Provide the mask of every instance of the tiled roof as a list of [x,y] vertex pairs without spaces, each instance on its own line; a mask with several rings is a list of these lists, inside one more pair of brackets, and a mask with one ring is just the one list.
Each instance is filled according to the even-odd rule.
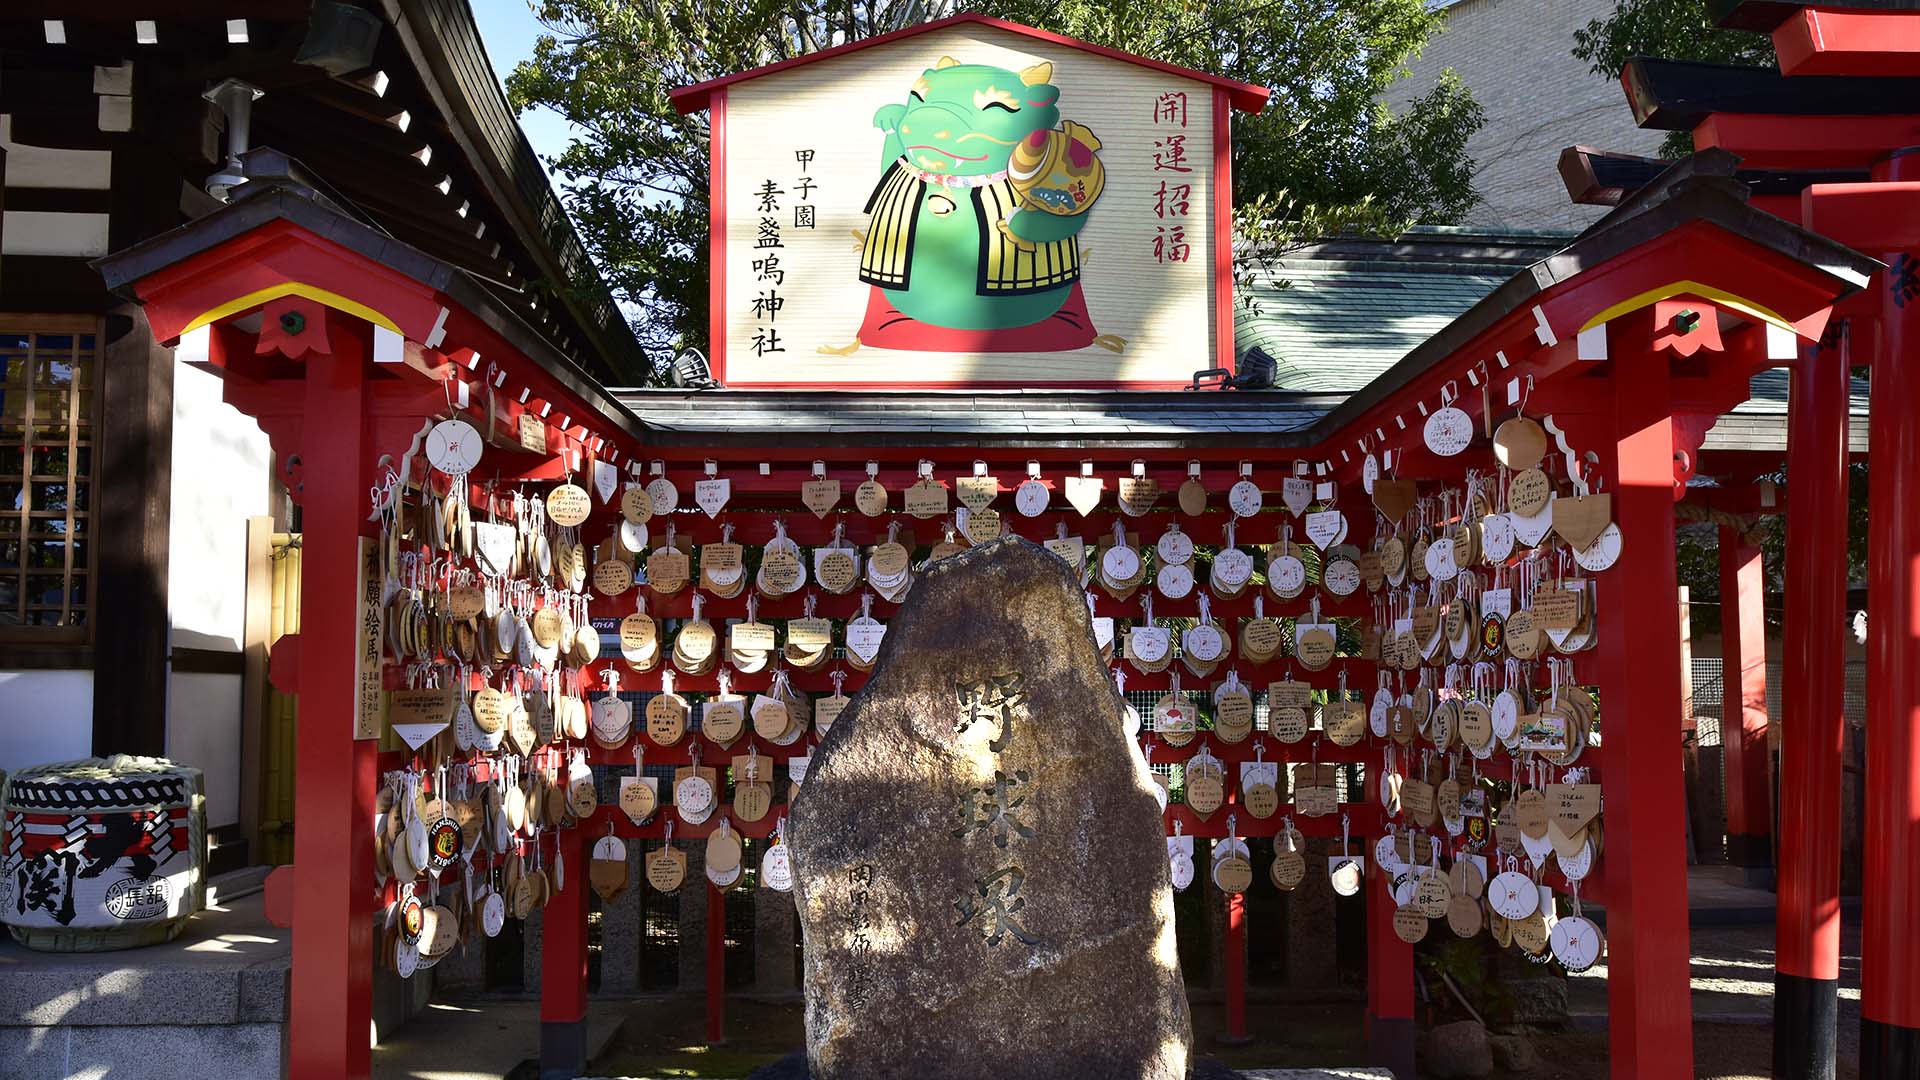
[[[1236,318],[1236,354],[1261,347],[1278,363],[1277,389],[1324,394],[1350,394],[1385,371],[1529,263],[1571,239],[1571,234],[1483,234],[1461,229],[1422,228],[1391,242],[1357,241],[1324,244],[1287,258],[1259,279]],[[1785,369],[1771,369],[1753,377],[1751,398],[1737,406],[1707,437],[1707,448],[1785,450],[1789,376]],[[1866,449],[1867,381],[1853,380],[1851,440],[1856,451]]]
[[1138,446],[1203,444],[1213,439],[1247,445],[1300,445],[1307,429],[1343,398],[1287,392],[1002,390],[992,391],[872,391],[853,394],[830,391],[733,390],[707,391],[614,389],[613,396],[655,431],[657,443],[698,444],[721,436],[729,443],[790,443],[808,436],[858,436],[866,443],[924,442],[930,434],[959,446],[976,439],[1002,445],[1062,446],[1122,442]]
[[1392,366],[1516,273],[1569,243],[1574,234],[1561,232],[1492,233],[1459,227],[1420,227],[1392,240],[1332,239],[1294,253],[1255,275],[1254,285],[1240,296],[1236,317],[1236,355],[1261,347],[1278,362],[1278,389],[1350,394]]
[[1259,346],[1278,361],[1278,388],[1317,392],[1351,392],[1366,384],[1473,305],[1511,275],[1480,270],[1462,273],[1416,272],[1318,266],[1307,260],[1292,260],[1282,269],[1289,287],[1275,288],[1270,277],[1254,288],[1250,303],[1236,315],[1236,354]]

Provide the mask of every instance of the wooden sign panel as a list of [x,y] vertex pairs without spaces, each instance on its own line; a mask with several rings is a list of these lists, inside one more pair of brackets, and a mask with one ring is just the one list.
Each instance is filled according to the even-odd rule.
[[359,740],[377,739],[383,730],[385,713],[382,689],[383,651],[385,647],[385,610],[378,540],[363,536],[359,540],[356,591],[358,601],[356,627],[354,739]]
[[1195,369],[1214,364],[1218,305],[1231,303],[1231,286],[1216,281],[1215,88],[1199,80],[980,24],[958,24],[754,77],[727,87],[719,111],[725,153],[716,155],[716,227],[724,230],[724,267],[713,274],[720,375],[730,386],[1185,385]]

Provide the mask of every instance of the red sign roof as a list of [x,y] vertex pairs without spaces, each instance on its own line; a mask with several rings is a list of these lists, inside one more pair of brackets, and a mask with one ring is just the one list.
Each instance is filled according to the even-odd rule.
[[1075,49],[1209,84],[1225,90],[1233,108],[1256,113],[1265,107],[1272,92],[1269,88],[1234,80],[1078,40],[1071,37],[975,13],[964,13],[726,76],[681,88],[670,93],[670,100],[682,115],[708,107],[713,91],[737,83],[933,31],[962,24],[977,24],[1025,36],[1053,45]]

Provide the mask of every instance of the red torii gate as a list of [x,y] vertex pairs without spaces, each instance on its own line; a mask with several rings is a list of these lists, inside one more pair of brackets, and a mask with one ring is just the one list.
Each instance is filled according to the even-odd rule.
[[[282,462],[300,461],[290,487],[304,509],[307,585],[299,666],[301,778],[293,903],[295,953],[289,1075],[297,1080],[365,1077],[376,894],[367,836],[377,771],[375,743],[354,740],[356,579],[370,487],[382,455],[403,456],[425,419],[451,410],[515,423],[524,412],[543,417],[554,456],[502,452],[524,478],[553,479],[589,453],[664,460],[689,471],[705,460],[776,463],[790,474],[820,460],[930,458],[950,469],[977,459],[1123,462],[1138,455],[1124,437],[1063,436],[1051,451],[931,435],[870,454],[824,433],[773,448],[651,430],[625,412],[460,274],[359,224],[320,197],[269,151],[255,151],[249,182],[223,210],[100,262],[110,286],[142,302],[159,340],[211,323],[210,363],[227,379],[227,399],[262,421]],[[1612,1070],[1620,1078],[1692,1075],[1680,770],[1673,738],[1680,691],[1672,507],[1685,477],[1675,455],[1691,455],[1710,420],[1746,395],[1749,375],[1818,339],[1837,300],[1862,287],[1875,263],[1746,206],[1739,186],[1681,168],[1563,252],[1516,277],[1306,434],[1231,433],[1187,457],[1252,462],[1266,477],[1302,457],[1353,488],[1367,453],[1398,450],[1400,476],[1452,480],[1467,466],[1491,467],[1485,449],[1442,460],[1417,446],[1418,416],[1449,382],[1533,379],[1532,412],[1550,414],[1568,449],[1593,455],[1628,540],[1620,563],[1600,578],[1601,644],[1594,664],[1608,722],[1594,759],[1605,791],[1609,846],[1589,895],[1604,896],[1609,912]],[[586,881],[576,869],[546,910],[542,982],[543,1072],[571,1077],[584,1063]],[[1372,893],[1367,1016],[1372,1055],[1411,1077],[1412,951],[1390,932],[1390,909]],[[483,356],[532,389],[526,401],[494,401],[475,373]],[[564,840],[575,867],[605,822],[597,817]],[[1223,835],[1224,814],[1207,823],[1182,819],[1190,834]]]
[[[1876,1079],[1920,1073],[1920,930],[1912,915],[1920,897],[1920,604],[1911,552],[1920,549],[1920,514],[1912,487],[1920,454],[1911,419],[1920,400],[1920,377],[1913,369],[1920,343],[1920,99],[1920,14],[1908,0],[1840,0],[1826,4],[1741,0],[1720,6],[1720,25],[1771,34],[1781,71],[1634,60],[1621,77],[1640,126],[1690,131],[1696,147],[1733,153],[1747,169],[1773,171],[1799,194],[1770,196],[1768,209],[1817,233],[1881,258],[1889,268],[1872,287],[1835,310],[1841,327],[1793,368],[1790,406],[1786,656],[1784,679],[1775,1012],[1775,1071],[1786,1077],[1834,1076],[1839,962],[1840,755],[1843,745],[1843,646],[1847,553],[1847,437],[1850,369],[1858,364],[1871,370],[1871,449],[1875,463],[1869,522],[1869,657],[1862,969],[1862,1076]],[[1734,784],[1744,804],[1752,785]]]

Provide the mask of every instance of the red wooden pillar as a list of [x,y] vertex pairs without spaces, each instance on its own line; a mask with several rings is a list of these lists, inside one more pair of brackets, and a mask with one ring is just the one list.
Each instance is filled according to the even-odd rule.
[[724,1042],[724,1001],[726,982],[725,959],[726,915],[724,893],[710,882],[707,882],[707,958],[706,1007],[707,1040],[710,1045]]
[[1392,926],[1394,907],[1385,873],[1377,868],[1370,873],[1363,891],[1367,924],[1367,1003],[1365,1021],[1368,1063],[1391,1069],[1397,1080],[1415,1080],[1414,976],[1412,946],[1398,937]]
[[1226,893],[1225,970],[1226,1042],[1236,1043],[1249,1041],[1246,1014],[1247,958],[1247,942],[1244,895],[1238,893]]
[[565,863],[564,887],[553,894],[542,915],[540,1073],[543,1080],[572,1080],[586,1070],[586,1019],[588,980],[587,918],[588,914],[588,848],[586,828],[560,830],[556,835],[556,853]]
[[1772,862],[1769,764],[1763,559],[1761,549],[1743,538],[1737,530],[1723,525],[1719,530],[1723,670],[1722,743],[1724,757],[1727,854],[1729,863],[1763,879],[1759,884],[1770,884]]
[[[1872,365],[1870,522],[1868,754],[1863,878],[1861,1075],[1866,1080],[1889,1080],[1920,1075],[1920,798],[1920,565],[1920,368],[1920,252],[1909,250],[1884,256],[1891,268],[1875,281],[1883,293],[1881,346]],[[1920,147],[1910,147],[1874,168],[1874,181],[1920,181]]]
[[1774,1072],[1790,1080],[1825,1080],[1834,1076],[1839,949],[1839,868],[1841,768],[1843,744],[1843,647],[1847,528],[1846,453],[1849,391],[1846,355],[1840,348],[1803,348],[1791,376],[1784,659],[1776,941]]
[[288,1080],[362,1080],[369,1075],[375,911],[370,816],[376,781],[375,742],[354,739],[359,542],[368,511],[369,472],[366,367],[370,360],[370,327],[315,304],[306,318],[323,323],[334,352],[305,354],[304,422],[300,445],[303,522],[303,602],[297,687],[300,718],[296,738],[302,776],[296,790],[297,818],[309,825],[296,831],[293,906],[293,957],[288,1052]]
[[1619,630],[1601,641],[1601,720],[1604,736],[1603,800],[1609,828],[1603,868],[1607,911],[1610,1070],[1612,1077],[1651,1080],[1693,1077],[1682,751],[1677,729],[1682,702],[1673,512],[1675,447],[1669,388],[1669,356],[1649,350],[1651,308],[1609,324],[1614,350],[1610,375],[1610,413],[1611,445],[1601,445],[1602,474],[1611,484],[1613,517],[1627,540],[1619,564],[1597,578],[1599,611]]

